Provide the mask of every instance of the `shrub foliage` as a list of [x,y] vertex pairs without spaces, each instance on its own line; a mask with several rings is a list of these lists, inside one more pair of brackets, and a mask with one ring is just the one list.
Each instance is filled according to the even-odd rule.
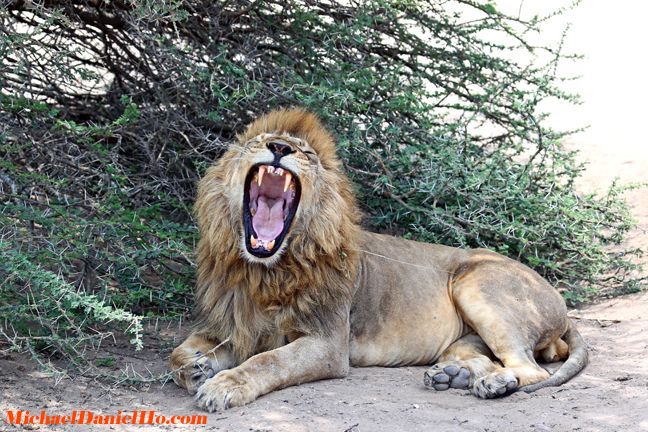
[[140,342],[140,316],[178,316],[186,312],[193,278],[192,255],[195,234],[190,211],[196,180],[246,122],[276,106],[302,105],[318,113],[335,130],[345,165],[357,187],[368,227],[427,241],[467,247],[489,247],[531,265],[575,303],[603,293],[629,292],[639,287],[632,258],[641,251],[608,248],[621,242],[632,224],[618,186],[600,196],[575,194],[574,183],[583,169],[560,143],[568,132],[549,129],[539,105],[550,98],[576,102],[576,97],[562,91],[557,65],[566,59],[559,39],[542,47],[533,44],[541,27],[550,17],[519,18],[502,13],[493,4],[477,1],[374,0],[341,2],[314,0],[242,1],[66,0],[36,1],[8,0],[0,6],[0,296],[0,328],[11,347],[71,355],[68,346],[105,337],[109,323],[123,322]]

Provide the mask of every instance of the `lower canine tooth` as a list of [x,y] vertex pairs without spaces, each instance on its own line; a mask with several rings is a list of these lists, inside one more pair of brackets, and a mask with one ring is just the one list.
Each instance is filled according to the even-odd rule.
[[251,246],[254,248],[256,248],[258,244],[257,239],[254,238],[254,236],[251,236],[250,239]]
[[273,248],[275,244],[275,240],[270,241],[266,246],[265,246],[268,251],[271,251]]

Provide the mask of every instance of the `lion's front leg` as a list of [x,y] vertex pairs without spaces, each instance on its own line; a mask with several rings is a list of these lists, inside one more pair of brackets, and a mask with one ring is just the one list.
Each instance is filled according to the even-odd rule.
[[206,381],[198,390],[196,399],[199,406],[211,412],[249,403],[258,397],[277,389],[321,379],[343,377],[348,373],[349,366],[348,345],[348,334],[340,340],[310,336],[304,336],[280,348],[255,355],[234,369],[223,371]]
[[236,364],[234,357],[229,348],[221,344],[217,341],[212,340],[201,334],[192,334],[179,346],[172,352],[170,360],[170,367],[173,374],[173,379],[175,383],[182,387],[186,388],[191,395],[195,394],[200,386],[208,379],[212,377],[220,371],[234,367]]

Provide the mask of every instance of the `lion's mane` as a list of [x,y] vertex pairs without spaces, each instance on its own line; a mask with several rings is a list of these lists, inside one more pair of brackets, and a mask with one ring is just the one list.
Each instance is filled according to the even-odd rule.
[[[196,325],[199,332],[220,342],[228,338],[235,355],[242,361],[254,354],[284,345],[286,337],[328,333],[342,313],[348,313],[358,260],[359,215],[351,185],[342,171],[333,139],[315,115],[299,109],[288,109],[273,112],[254,121],[213,167],[209,169],[199,184],[195,208],[200,234],[197,252]],[[270,267],[245,260],[241,253],[242,213],[231,209],[241,208],[242,204],[230,202],[226,189],[242,185],[244,178],[236,168],[246,142],[264,133],[289,135],[306,141],[317,153],[323,168],[315,178],[300,179],[312,183],[301,192],[316,195],[301,199],[299,213],[291,228],[287,247],[278,261]],[[300,207],[308,201],[309,208]]]

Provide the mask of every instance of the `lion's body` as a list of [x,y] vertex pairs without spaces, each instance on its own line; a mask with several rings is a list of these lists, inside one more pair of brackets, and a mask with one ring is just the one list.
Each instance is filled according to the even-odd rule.
[[[568,327],[564,302],[558,293],[533,271],[517,262],[486,250],[465,250],[439,245],[422,243],[365,232],[361,236],[361,252],[357,285],[350,313],[350,352],[351,364],[355,366],[431,365],[455,341],[473,330],[469,324],[470,318],[464,317],[465,309],[492,307],[479,313],[494,316],[503,325],[509,324],[514,327],[530,321],[540,323],[525,343],[533,346],[536,351],[543,349],[552,341],[564,334]],[[470,293],[466,299],[463,280],[469,277],[475,279],[470,282]]]
[[[313,115],[300,110],[276,111],[255,121],[201,181],[195,208],[202,237],[198,247],[197,320],[195,332],[172,353],[171,362],[176,382],[198,396],[199,405],[211,410],[247,403],[272,390],[318,379],[345,376],[349,366],[384,366],[436,364],[425,375],[425,385],[433,389],[470,388],[480,397],[495,397],[525,385],[528,390],[564,382],[584,367],[587,357],[584,344],[568,319],[563,299],[546,281],[526,266],[487,250],[466,250],[411,241],[362,231],[351,185],[343,174],[331,136]],[[292,190],[298,190],[298,202],[292,223],[288,207],[294,198],[285,198],[283,221],[251,203],[250,196],[279,210],[275,204]],[[259,167],[272,163],[290,173],[282,192],[275,186],[261,186],[264,179]],[[534,357],[549,360],[565,359],[571,350],[572,354],[560,371],[552,377],[536,364]],[[256,238],[258,227],[280,226],[281,234],[269,244]],[[298,186],[287,187],[293,178],[299,178]]]
[[355,366],[391,366],[432,364],[448,346],[467,331],[451,297],[451,290],[448,282],[457,262],[467,255],[465,251],[438,245],[416,243],[411,241],[370,233],[363,233],[362,237],[357,287],[352,303],[350,319],[350,363]]

